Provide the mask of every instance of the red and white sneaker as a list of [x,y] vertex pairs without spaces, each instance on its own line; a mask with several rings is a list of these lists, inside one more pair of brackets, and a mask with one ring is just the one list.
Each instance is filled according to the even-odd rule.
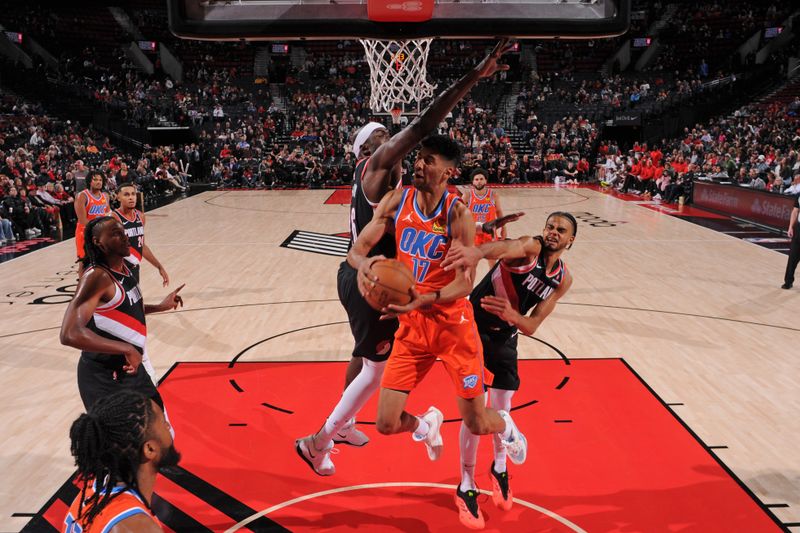
[[509,484],[508,472],[497,473],[494,468],[495,464],[493,461],[490,471],[492,482],[492,498],[495,505],[499,508],[506,511],[510,510],[513,504],[513,496]]
[[470,529],[477,530],[484,529],[485,525],[485,521],[478,505],[477,499],[479,492],[473,488],[466,491],[462,491],[457,487],[455,498],[455,502],[459,512],[459,520],[464,526]]

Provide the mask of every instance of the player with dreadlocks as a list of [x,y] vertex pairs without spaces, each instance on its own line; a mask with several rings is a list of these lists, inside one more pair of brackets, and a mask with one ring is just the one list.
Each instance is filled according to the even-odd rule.
[[107,396],[74,421],[70,430],[71,452],[78,470],[78,484],[81,490],[69,509],[64,526],[65,533],[87,533],[111,531],[162,532],[162,527],[150,508],[156,476],[161,469],[177,465],[181,457],[174,447],[169,424],[161,408],[152,400],[136,392],[124,390]]
[[172,292],[158,305],[145,305],[137,281],[123,261],[129,254],[129,241],[122,224],[113,217],[106,216],[89,221],[85,229],[85,254],[83,259],[84,273],[80,279],[75,296],[66,310],[61,328],[60,339],[62,343],[82,350],[78,365],[78,386],[84,406],[88,409],[99,399],[124,388],[135,390],[154,400],[163,408],[163,402],[147,372],[139,367],[146,352],[146,331],[145,314],[170,310],[184,304],[178,293],[183,285]]
[[[473,267],[483,258],[499,260],[473,289],[470,298],[483,348],[486,369],[494,374],[489,396],[490,407],[498,410],[511,411],[511,398],[520,386],[517,349],[518,331],[531,336],[556,307],[557,302],[570,289],[572,277],[561,258],[562,253],[572,245],[577,233],[577,221],[570,213],[558,211],[549,215],[541,235],[510,240],[489,242],[476,247],[452,247],[443,264],[449,269],[457,267]],[[461,522],[468,527],[479,529],[484,527],[484,519],[478,506],[474,472],[480,435],[472,435],[462,422],[460,434],[461,466],[462,478],[457,491],[456,502]],[[494,443],[494,460],[490,470],[493,488],[492,496],[494,504],[504,510],[510,509],[513,502],[506,465],[506,449],[496,437]]]

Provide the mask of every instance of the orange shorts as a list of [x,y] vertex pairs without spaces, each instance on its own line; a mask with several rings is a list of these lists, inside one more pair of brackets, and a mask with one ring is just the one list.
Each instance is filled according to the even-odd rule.
[[480,396],[484,391],[484,385],[491,385],[491,374],[484,368],[482,346],[475,323],[471,304],[465,298],[454,303],[436,306],[424,311],[416,311],[400,316],[400,325],[396,333],[393,348],[384,371],[381,386],[392,390],[411,391],[422,381],[438,358],[442,361],[456,389],[457,396],[468,399]]
[[85,254],[84,249],[84,232],[85,226],[79,223],[76,223],[75,238],[78,259],[83,258]]

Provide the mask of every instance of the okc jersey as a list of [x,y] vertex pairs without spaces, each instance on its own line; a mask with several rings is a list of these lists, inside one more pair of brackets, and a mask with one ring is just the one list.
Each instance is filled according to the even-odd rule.
[[131,266],[131,271],[137,280],[139,279],[139,266],[142,260],[142,256],[144,243],[144,224],[142,218],[142,214],[139,210],[134,210],[134,217],[132,220],[127,218],[120,210],[114,210],[113,214],[123,225],[125,232],[129,239],[130,249],[130,254],[125,259]]
[[[470,191],[470,195],[468,207],[476,223],[485,223],[497,219],[497,212],[494,194],[492,190],[487,187],[483,196],[479,196],[473,187]],[[495,236],[490,234],[484,233],[480,230],[476,230],[474,242],[475,246],[479,246],[484,243],[492,241]]]
[[473,217],[476,222],[485,223],[493,220],[497,218],[497,214],[493,191],[487,187],[482,197],[478,195],[473,187],[470,191],[470,197],[468,206]]
[[85,189],[79,193],[85,195],[87,201],[86,208],[87,220],[89,221],[109,214],[108,199],[105,193],[101,192],[99,198],[92,195],[89,189]]
[[[138,282],[128,268],[123,263],[123,272],[118,272],[102,266],[95,266],[88,269],[84,275],[88,274],[92,269],[99,268],[103,269],[111,275],[114,280],[115,292],[114,297],[110,301],[97,306],[87,326],[93,332],[103,337],[128,343],[136,347],[139,352],[145,354],[146,328],[144,305]],[[126,363],[123,354],[101,354],[83,351],[82,355],[92,360],[98,361],[109,367],[121,367]]]
[[[119,486],[112,489],[112,498],[95,517],[91,524],[87,526],[84,521],[87,511],[85,504],[82,510],[81,493],[77,496],[70,507],[64,523],[63,533],[104,533],[109,531],[121,521],[137,514],[143,514],[149,517],[160,527],[162,526],[138,492],[133,489]],[[87,487],[84,501],[88,500],[98,490],[94,481]],[[81,518],[77,518],[80,510]],[[105,490],[99,492],[104,495]]]
[[426,217],[418,207],[417,199],[418,191],[413,188],[405,188],[395,215],[395,235],[397,250],[397,259],[409,267],[413,273],[418,291],[422,293],[440,290],[455,278],[455,271],[445,271],[440,265],[450,247],[451,237],[451,218],[454,205],[461,199],[456,194],[445,192],[432,215]]
[[[367,198],[363,187],[362,180],[367,168],[369,157],[357,161],[354,173],[354,178],[352,190],[350,213],[350,248],[364,228],[372,219],[374,211],[378,204],[372,202]],[[388,234],[383,236],[376,246],[369,251],[368,256],[382,255],[388,258],[392,258],[396,256],[395,242],[391,235]]]
[[487,296],[496,296],[508,299],[513,307],[522,315],[526,315],[534,306],[548,298],[558,287],[563,280],[566,271],[566,267],[561,259],[557,261],[551,272],[546,273],[546,260],[541,252],[532,262],[527,265],[516,267],[508,266],[502,261],[498,261],[489,272],[473,290],[470,297],[476,320],[480,330],[501,331],[506,329],[510,333],[515,332],[516,328],[496,315],[483,309],[480,304],[481,298]]
[[[86,208],[87,222],[92,220],[109,214],[108,200],[105,193],[101,193],[99,198],[92,195],[89,189],[85,189],[78,194],[86,196]],[[85,226],[79,222],[76,225],[75,235],[76,241],[76,249],[78,258],[84,257],[84,232]]]

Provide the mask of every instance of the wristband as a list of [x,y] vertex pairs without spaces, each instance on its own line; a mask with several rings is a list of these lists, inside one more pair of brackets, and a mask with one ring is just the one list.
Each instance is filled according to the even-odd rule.
[[435,296],[434,303],[439,301],[441,297],[441,292],[440,290],[436,290],[434,293]]

